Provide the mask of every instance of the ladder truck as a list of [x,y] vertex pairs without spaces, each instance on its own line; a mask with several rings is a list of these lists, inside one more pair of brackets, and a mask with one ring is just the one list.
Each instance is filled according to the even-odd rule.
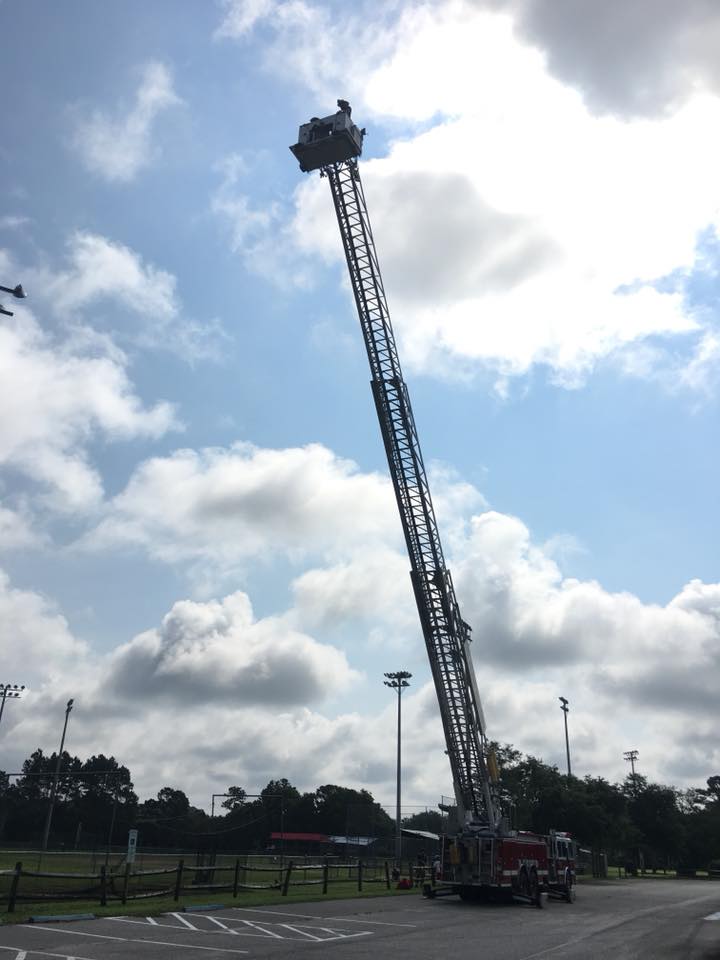
[[329,183],[370,367],[372,392],[411,566],[410,575],[442,721],[454,787],[457,823],[453,836],[442,837],[441,871],[430,891],[457,893],[464,899],[479,899],[499,893],[510,894],[541,906],[543,890],[570,888],[575,869],[558,863],[552,871],[549,837],[510,830],[499,808],[496,785],[497,770],[493,754],[489,753],[485,722],[470,650],[470,626],[462,619],[451,576],[444,557],[408,390],[403,378],[358,165],[365,132],[353,123],[349,102],[338,99],[338,112],[323,118],[314,117],[299,128],[298,142],[290,147],[303,172],[318,171]]

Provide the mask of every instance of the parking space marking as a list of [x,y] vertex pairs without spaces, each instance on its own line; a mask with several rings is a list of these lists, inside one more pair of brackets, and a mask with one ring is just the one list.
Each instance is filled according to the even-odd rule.
[[248,908],[234,907],[233,910],[281,916],[291,916],[299,919],[314,920],[323,920],[327,921],[342,920],[343,922],[364,923],[375,925],[384,925],[415,928],[418,924],[406,923],[398,923],[375,921],[363,919],[339,916],[315,916],[267,910]]
[[[178,949],[189,949],[246,955],[249,950],[205,946],[188,943],[168,942],[150,939],[129,938],[74,930],[64,930],[63,933],[70,935],[82,936],[119,942],[126,942],[139,943],[156,946],[166,946]],[[46,927],[38,925],[33,925],[33,930],[43,930],[50,932],[57,933],[57,927]],[[72,958],[66,956],[66,960],[72,960]]]
[[381,921],[373,921],[364,919],[358,919],[347,917],[324,918],[326,919],[336,919],[341,920],[344,922],[367,923],[373,925],[382,925],[400,927],[416,928],[418,924],[385,922]]
[[90,960],[90,958],[86,958],[75,955],[67,955],[37,950],[26,950],[15,947],[0,945],[1,950],[17,951],[13,960],[25,960],[31,954],[41,956],[46,956],[60,958],[63,960]]
[[[300,919],[316,921],[311,924],[299,923],[291,924],[286,922],[278,923],[267,921],[260,922],[235,916],[231,917],[225,915],[220,918],[211,915],[193,914],[193,923],[181,914],[174,912],[163,916],[183,924],[153,921],[156,926],[176,931],[190,930],[206,935],[220,935],[224,934],[269,939],[324,942],[349,939],[372,935],[373,931],[367,930],[350,930],[335,926],[322,925],[322,918],[311,917],[303,915]],[[151,918],[112,917],[113,921],[138,925],[147,925]],[[208,921],[220,929],[214,929],[200,925],[198,921]],[[325,922],[334,920],[337,918],[325,918]],[[259,911],[267,914],[271,911]],[[287,916],[281,912],[278,916]],[[290,933],[298,935],[293,937]]]
[[219,919],[215,917],[209,916],[206,918],[220,927],[226,932],[234,935],[238,935],[237,931],[232,929],[225,924]]
[[711,921],[720,920],[720,912],[716,912],[705,917],[702,919]]

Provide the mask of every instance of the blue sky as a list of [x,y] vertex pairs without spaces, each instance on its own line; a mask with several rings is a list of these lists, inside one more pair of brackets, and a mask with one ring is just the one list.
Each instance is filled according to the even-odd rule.
[[720,763],[713,735],[720,591],[716,568],[720,466],[716,441],[720,339],[717,318],[720,102],[710,37],[720,15],[705,2],[658,17],[650,4],[574,4],[572,16],[557,20],[550,0],[345,5],[297,0],[99,4],[4,0],[0,18],[8,43],[4,61],[9,110],[0,155],[6,186],[0,212],[0,283],[23,283],[30,295],[0,327],[5,419],[0,438],[0,639],[10,682],[27,683],[30,693],[6,712],[0,731],[9,768],[38,746],[53,750],[66,697],[77,698],[69,746],[78,753],[112,752],[130,766],[145,796],[168,783],[186,790],[197,804],[233,782],[252,790],[282,775],[308,789],[329,781],[365,786],[389,804],[393,794],[392,707],[380,680],[385,669],[412,669],[406,754],[407,803],[431,804],[451,787],[356,322],[326,183],[301,174],[288,150],[302,121],[333,111],[337,96],[348,97],[367,132],[363,177],[388,294],[448,554],[465,615],[474,627],[474,652],[491,735],[562,765],[564,747],[557,695],[570,699],[575,771],[621,779],[623,750],[638,748],[642,773],[683,786],[703,782]]

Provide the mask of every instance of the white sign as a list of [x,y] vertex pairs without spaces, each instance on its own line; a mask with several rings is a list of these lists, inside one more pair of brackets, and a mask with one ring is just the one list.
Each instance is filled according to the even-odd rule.
[[129,863],[134,863],[135,859],[137,845],[138,833],[138,829],[130,829],[128,835],[128,844],[126,862]]

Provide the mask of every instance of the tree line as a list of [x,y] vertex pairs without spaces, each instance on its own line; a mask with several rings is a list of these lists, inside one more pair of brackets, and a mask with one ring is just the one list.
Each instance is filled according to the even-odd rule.
[[[218,798],[214,817],[192,805],[184,792],[173,785],[162,787],[154,798],[139,801],[128,768],[102,753],[84,760],[64,752],[60,760],[50,842],[50,848],[79,849],[125,844],[128,828],[139,829],[142,848],[225,850],[235,852],[262,852],[272,846],[271,833],[280,831],[342,836],[379,838],[375,848],[390,851],[396,824],[368,790],[327,784],[303,794],[285,778],[270,781],[254,796],[238,785],[230,785]],[[631,774],[621,783],[612,783],[600,777],[568,777],[536,757],[524,755],[510,745],[494,745],[502,773],[499,788],[503,808],[513,828],[546,833],[552,828],[569,831],[582,845],[606,851],[612,862],[644,863],[650,869],[681,866],[703,868],[712,860],[720,860],[720,776],[710,776],[705,787],[685,790],[651,782],[640,774]],[[12,779],[0,771],[0,842],[39,845],[53,786],[58,757],[38,749],[23,763],[21,776]],[[429,810],[403,819],[403,827],[440,833],[447,827],[441,811]]]

